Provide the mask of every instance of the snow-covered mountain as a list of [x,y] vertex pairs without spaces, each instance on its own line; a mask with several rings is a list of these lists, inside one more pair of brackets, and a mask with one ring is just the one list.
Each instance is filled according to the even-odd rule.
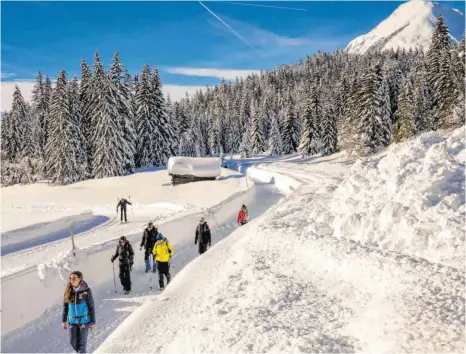
[[399,6],[393,13],[370,32],[356,38],[349,43],[345,50],[348,52],[356,54],[362,54],[370,50],[386,50],[399,48],[408,50],[411,48],[422,48],[426,51],[430,44],[435,24],[436,18],[440,13],[443,16],[452,36],[452,40],[456,41],[460,40],[465,27],[464,23],[465,19],[464,15],[461,10],[449,7],[439,3],[419,0],[412,0]]

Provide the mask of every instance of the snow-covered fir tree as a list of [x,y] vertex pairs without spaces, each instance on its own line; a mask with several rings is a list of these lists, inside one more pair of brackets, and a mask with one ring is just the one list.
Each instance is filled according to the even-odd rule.
[[122,138],[120,139],[119,144],[123,160],[123,169],[127,172],[132,170],[135,166],[136,138],[134,123],[133,109],[131,95],[131,80],[125,71],[124,67],[120,60],[118,50],[114,55],[109,74],[111,83],[115,88],[117,94],[116,98],[119,123],[119,132]]
[[104,67],[97,52],[94,57],[94,71],[92,81],[92,100],[95,105],[93,111],[91,120],[93,125],[92,143],[93,147],[92,170],[95,178],[102,178],[123,175],[124,173],[126,160],[123,152],[126,141],[120,131],[121,125],[121,115],[119,109],[119,93],[109,76],[105,73]]
[[79,134],[79,129],[74,121],[70,104],[69,94],[65,71],[62,69],[58,75],[55,87],[52,93],[49,120],[49,124],[50,132],[46,147],[46,173],[51,184],[68,184],[76,182],[81,179],[79,160],[80,147]]
[[8,143],[9,149],[7,157],[10,161],[14,161],[24,156],[23,152],[25,140],[24,139],[27,132],[26,124],[28,124],[29,116],[28,108],[19,88],[15,85],[15,90],[13,96],[13,100],[11,112],[9,113],[8,130],[7,136],[9,141]]
[[261,117],[259,108],[257,102],[256,102],[251,105],[251,123],[249,143],[250,148],[252,154],[259,154],[265,151],[263,126],[261,121]]
[[[337,148],[337,137],[336,110],[334,104],[328,96],[323,103],[322,113],[321,134],[321,151],[324,156],[333,154]],[[390,117],[387,118],[390,119]]]
[[32,156],[44,157],[46,141],[47,117],[49,109],[49,102],[46,97],[45,92],[45,87],[40,70],[37,75],[36,82],[33,89],[32,96],[32,106],[31,133],[33,134],[34,148],[35,150]]
[[322,106],[319,94],[318,93],[316,87],[313,87],[308,94],[307,98],[305,99],[302,116],[302,128],[300,142],[298,149],[298,151],[304,158],[315,154],[318,152],[320,135],[319,137],[319,131],[317,127],[318,122],[322,117]]
[[246,125],[246,129],[243,134],[239,150],[240,156],[242,158],[247,158],[251,157],[250,137],[250,124]]
[[84,139],[82,143],[82,147],[86,152],[86,166],[87,164],[86,174],[89,178],[93,176],[92,166],[93,150],[93,126],[92,118],[94,113],[93,111],[96,106],[93,101],[92,90],[92,73],[87,63],[82,58],[81,63],[81,77],[79,89],[79,99],[81,103],[81,120],[82,124],[81,129]]
[[397,123],[393,137],[393,142],[401,142],[413,137],[416,131],[415,116],[415,108],[414,85],[410,76],[405,84],[400,94],[398,105],[397,118]]
[[274,155],[279,155],[281,154],[283,150],[282,141],[279,128],[278,120],[276,116],[272,114],[271,119],[271,124],[268,143],[268,154],[273,156]]
[[162,90],[162,85],[158,71],[155,67],[151,76],[151,90],[152,98],[154,103],[153,107],[154,109],[155,129],[153,132],[153,145],[154,159],[152,162],[154,165],[161,166],[166,164],[169,157],[173,154],[171,141],[174,139],[174,133],[172,128],[168,123],[167,111],[166,108],[165,101]]

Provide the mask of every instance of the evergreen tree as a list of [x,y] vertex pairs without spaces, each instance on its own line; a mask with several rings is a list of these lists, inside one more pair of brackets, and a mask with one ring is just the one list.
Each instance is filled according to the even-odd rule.
[[408,79],[403,88],[400,94],[399,103],[399,108],[397,113],[398,117],[397,120],[397,124],[393,138],[393,142],[401,142],[406,140],[414,136],[416,132],[415,117],[415,107],[414,86],[411,79]]
[[24,142],[25,132],[27,132],[26,125],[28,122],[28,109],[18,86],[16,86],[14,91],[13,98],[12,108],[9,115],[9,121],[8,125],[9,129],[8,135],[9,139],[8,146],[9,144],[9,157],[12,162],[18,159],[23,156]]
[[46,136],[45,134],[46,124],[49,106],[49,102],[46,101],[44,84],[40,70],[37,76],[36,83],[34,86],[32,94],[32,109],[31,132],[33,134],[32,138],[34,151],[32,151],[32,156],[40,157],[43,158],[45,153]]
[[120,60],[118,50],[114,55],[109,75],[111,83],[115,88],[117,94],[116,99],[119,123],[120,138],[118,143],[123,159],[123,167],[125,171],[131,171],[135,165],[134,159],[136,147],[136,136],[134,126],[133,107],[132,107],[130,86],[131,82],[130,78],[125,71],[123,65]]
[[317,122],[317,119],[319,119],[321,114],[321,102],[315,87],[309,92],[309,94],[305,101],[303,110],[302,121],[302,130],[300,142],[298,149],[298,151],[303,157],[307,157],[317,153],[317,150],[319,142],[319,133],[316,126]]
[[151,83],[150,68],[148,64],[146,64],[143,69],[136,89],[136,99],[137,113],[135,122],[137,135],[136,152],[136,167],[140,167],[147,166],[154,163],[157,159],[154,149],[156,145],[154,137],[154,133],[157,129],[156,114],[156,109],[154,99],[153,91]]
[[[322,113],[323,114],[322,125],[322,135],[321,139],[322,149],[322,155],[331,155],[336,151],[337,147],[337,129],[335,117],[336,117],[335,108],[332,102],[328,98],[324,101]],[[390,119],[390,117],[387,118]]]
[[251,122],[250,137],[249,139],[250,143],[250,147],[252,154],[259,154],[265,151],[264,140],[264,135],[260,118],[260,114],[257,102],[251,105],[252,108],[251,113]]
[[250,127],[249,123],[246,127],[246,129],[243,134],[241,144],[239,150],[241,159],[242,158],[247,158],[251,157],[250,137]]
[[82,108],[83,106],[80,100],[80,91],[78,79],[75,75],[72,81],[68,85],[69,110],[71,118],[71,123],[75,137],[79,145],[78,146],[75,153],[77,166],[77,172],[79,175],[78,179],[83,180],[89,178],[87,173],[88,169],[87,145],[83,131],[84,127]]
[[272,118],[270,131],[268,143],[268,154],[271,155],[279,155],[281,154],[283,149],[281,136],[280,133],[279,128],[278,121],[275,115],[273,115]]
[[52,184],[68,184],[76,182],[80,180],[80,168],[78,159],[80,142],[79,141],[78,127],[74,123],[71,111],[65,70],[61,70],[57,78],[55,89],[53,91],[51,101],[49,121],[50,133],[46,148],[46,172]]
[[79,90],[79,100],[81,104],[81,130],[83,137],[82,147],[86,153],[86,177],[93,177],[92,165],[93,151],[93,133],[94,125],[92,121],[92,118],[94,114],[95,104],[93,101],[92,78],[92,73],[87,63],[82,58],[81,63],[81,78]]
[[161,166],[166,164],[169,157],[173,155],[171,143],[174,138],[174,134],[172,129],[168,122],[165,100],[163,94],[161,81],[157,69],[154,68],[152,72],[151,83],[151,91],[154,103],[154,109],[155,129],[153,132],[153,150],[155,153],[153,163],[155,165]]
[[98,53],[96,53],[94,59],[94,71],[92,81],[92,100],[95,105],[91,119],[93,126],[93,134],[92,138],[93,150],[92,167],[94,178],[102,178],[123,175],[126,161],[123,153],[125,141],[123,135],[120,131],[121,125],[121,115],[119,109],[119,93],[112,80],[105,72]]

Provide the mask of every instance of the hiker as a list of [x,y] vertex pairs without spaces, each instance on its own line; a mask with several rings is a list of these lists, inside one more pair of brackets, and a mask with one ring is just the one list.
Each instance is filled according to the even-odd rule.
[[156,265],[155,256],[151,254],[155,244],[158,231],[157,227],[150,221],[148,225],[144,231],[142,239],[140,246],[140,251],[144,246],[144,259],[146,268],[145,271],[146,273],[150,271],[150,258],[152,258],[152,262],[153,266],[152,272],[156,273]]
[[209,226],[204,217],[203,216],[200,220],[195,232],[195,244],[199,243],[198,250],[200,255],[207,251],[207,244],[210,248],[211,244],[211,232]]
[[132,270],[133,264],[134,253],[133,249],[131,245],[128,241],[125,236],[121,236],[119,240],[119,244],[116,248],[116,253],[112,256],[111,260],[112,264],[116,258],[119,258],[119,277],[124,290],[125,294],[129,294],[131,288],[130,271]]
[[241,225],[241,226],[247,223],[248,221],[248,211],[247,207],[243,204],[238,214],[237,223]]
[[170,269],[170,260],[174,253],[173,248],[168,240],[159,232],[156,237],[156,242],[152,252],[156,259],[157,266],[157,270],[159,274],[159,282],[160,290],[164,290],[164,276],[167,278],[167,286],[171,280]]
[[117,212],[118,214],[118,209],[120,206],[120,215],[121,223],[123,223],[123,215],[124,217],[124,222],[127,223],[127,204],[132,205],[129,201],[124,198],[121,198],[118,203],[117,206]]
[[89,329],[95,330],[96,322],[94,302],[91,290],[83,279],[83,274],[79,271],[73,271],[70,275],[69,280],[65,288],[62,321],[62,328],[66,330],[69,326],[69,337],[70,343],[75,352],[86,353],[87,340]]

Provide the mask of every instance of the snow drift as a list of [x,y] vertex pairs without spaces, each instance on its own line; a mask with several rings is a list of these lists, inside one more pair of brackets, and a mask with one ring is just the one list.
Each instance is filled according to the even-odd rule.
[[345,50],[350,53],[357,54],[363,54],[369,50],[412,49],[422,48],[427,51],[430,45],[437,15],[442,14],[452,34],[452,40],[459,42],[456,38],[460,38],[464,29],[464,15],[459,11],[438,3],[419,0],[412,0],[400,5],[393,13],[370,32],[356,38],[349,43]]
[[332,207],[335,217],[333,225],[335,237],[346,237],[383,248],[388,248],[450,265],[460,269],[464,268],[465,250],[464,246],[465,186],[465,145],[464,138],[465,130],[463,126],[452,133],[431,132],[405,143],[391,146],[383,153],[360,160],[352,166],[351,171],[338,188],[333,196]]

